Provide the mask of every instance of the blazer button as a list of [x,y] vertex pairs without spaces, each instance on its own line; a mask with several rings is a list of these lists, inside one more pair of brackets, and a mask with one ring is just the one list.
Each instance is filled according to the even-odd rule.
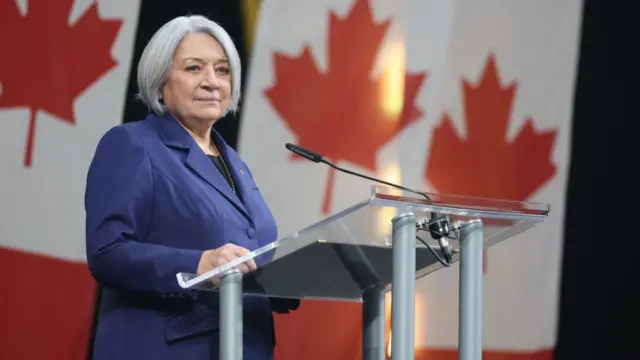
[[255,230],[251,227],[246,230],[246,232],[247,236],[251,239],[254,239],[256,235]]

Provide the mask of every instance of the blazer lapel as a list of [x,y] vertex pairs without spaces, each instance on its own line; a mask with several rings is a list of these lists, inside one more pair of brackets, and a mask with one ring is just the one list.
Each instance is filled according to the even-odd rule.
[[[238,197],[233,192],[232,188],[217,168],[195,142],[183,127],[172,116],[159,117],[151,113],[147,118],[159,132],[161,137],[166,145],[172,147],[187,151],[187,155],[184,161],[186,167],[187,167],[220,193],[229,201],[245,216],[252,221],[252,218]],[[228,160],[227,164],[234,179],[239,178]],[[225,146],[219,146],[226,149],[226,143]],[[234,181],[235,184],[241,181]]]
[[247,197],[252,189],[247,188],[246,180],[249,175],[243,162],[233,150],[232,152],[220,135],[215,130],[211,133],[216,142],[218,148],[226,162],[237,189],[240,198],[245,202],[248,200]]
[[232,203],[240,211],[251,220],[251,217],[238,197],[233,192],[233,190],[230,185],[217,168],[199,147],[194,143],[190,148],[187,156],[185,160],[185,165],[218,191]]

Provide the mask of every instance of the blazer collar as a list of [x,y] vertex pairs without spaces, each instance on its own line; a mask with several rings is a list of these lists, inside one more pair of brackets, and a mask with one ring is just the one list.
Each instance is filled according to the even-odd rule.
[[168,146],[178,148],[185,150],[189,150],[195,143],[191,136],[178,122],[173,116],[169,115],[160,116],[153,113],[149,113],[145,120],[150,122],[157,130],[164,143]]
[[[241,200],[233,191],[230,185],[221,173],[196,143],[191,136],[178,122],[172,115],[158,116],[154,114],[149,114],[147,118],[158,131],[165,145],[187,151],[187,154],[184,160],[184,164],[206,182],[213,187],[219,192],[250,220],[253,221],[251,217]],[[243,178],[246,176],[243,163],[215,130],[212,130],[212,136],[221,155],[232,177],[238,193],[242,195],[246,195],[248,190],[244,184]]]

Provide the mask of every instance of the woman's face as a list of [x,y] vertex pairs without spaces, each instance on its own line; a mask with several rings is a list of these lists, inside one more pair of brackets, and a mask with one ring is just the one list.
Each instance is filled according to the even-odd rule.
[[228,60],[222,47],[215,38],[207,34],[199,33],[194,33],[186,36],[176,50],[168,75],[167,81],[162,90],[163,101],[171,113],[183,120],[188,119],[210,121],[215,121],[221,118],[229,107],[231,88],[230,70]]

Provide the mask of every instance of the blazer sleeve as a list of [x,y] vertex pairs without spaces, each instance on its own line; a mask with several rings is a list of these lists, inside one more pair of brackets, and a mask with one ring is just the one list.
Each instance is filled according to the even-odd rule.
[[117,126],[108,131],[99,142],[87,175],[85,195],[86,225],[86,249],[88,266],[95,279],[103,285],[113,288],[127,291],[168,296],[187,296],[195,299],[195,291],[183,289],[177,284],[176,273],[181,272],[196,273],[202,251],[176,248],[145,242],[150,229],[154,203],[154,187],[152,169],[148,154],[129,130],[122,126]]

